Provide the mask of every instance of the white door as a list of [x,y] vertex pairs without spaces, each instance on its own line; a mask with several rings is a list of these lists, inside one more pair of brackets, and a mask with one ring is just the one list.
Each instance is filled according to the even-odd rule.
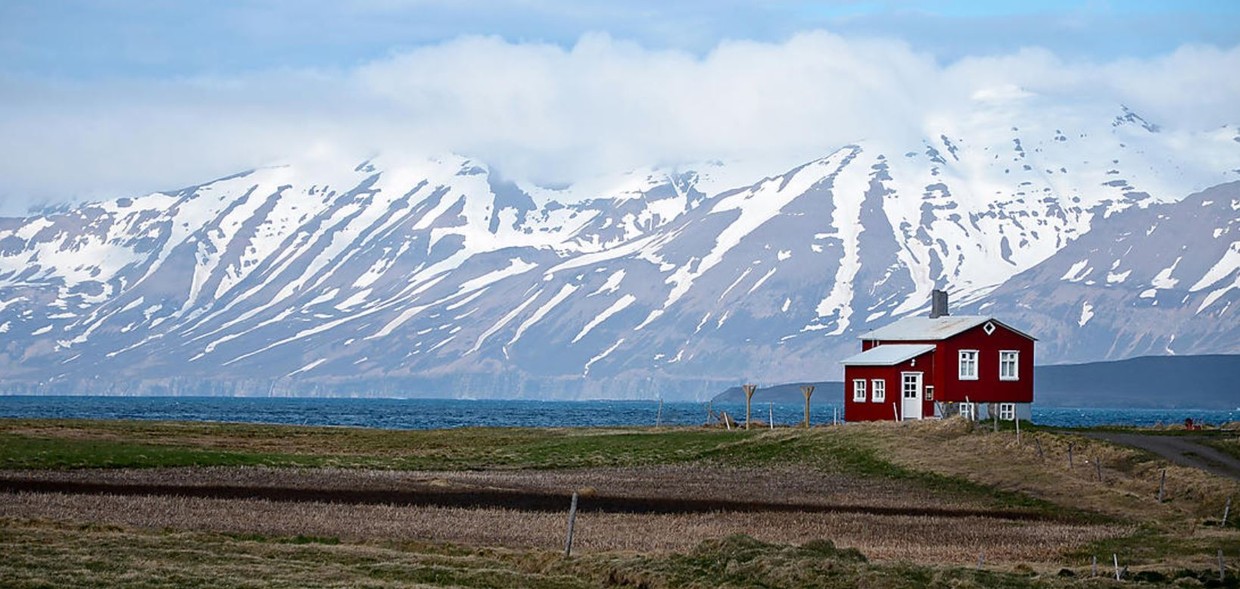
[[901,419],[922,419],[923,381],[922,383],[923,372],[903,372],[902,377],[902,394]]

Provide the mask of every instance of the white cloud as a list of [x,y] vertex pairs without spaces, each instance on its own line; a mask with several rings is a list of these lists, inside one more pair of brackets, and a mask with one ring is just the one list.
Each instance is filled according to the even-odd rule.
[[1010,103],[1033,99],[1065,111],[1082,105],[1111,113],[1122,102],[1167,127],[1197,129],[1240,121],[1240,64],[1240,50],[1189,45],[1164,56],[1106,62],[1068,61],[1047,50],[1034,48],[997,56],[970,57],[945,65],[899,41],[851,39],[815,31],[777,42],[725,41],[703,55],[674,50],[656,50],[599,34],[585,35],[569,49],[553,44],[508,42],[494,37],[465,37],[340,70],[278,70],[224,78],[58,82],[28,78],[0,80],[0,193],[6,214],[33,202],[122,195],[191,184],[311,151],[355,154],[359,160],[375,152],[459,152],[496,163],[510,175],[557,181],[647,164],[737,158],[791,161],[821,155],[847,142],[877,138],[898,143],[917,140],[935,124],[978,108],[978,99]]

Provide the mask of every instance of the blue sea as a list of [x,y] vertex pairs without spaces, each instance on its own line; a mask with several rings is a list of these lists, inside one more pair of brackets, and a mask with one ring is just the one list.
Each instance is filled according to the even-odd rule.
[[[640,401],[564,401],[326,398],[170,397],[0,396],[0,418],[134,419],[342,426],[393,429],[428,429],[474,427],[590,427],[674,425],[701,425],[707,421],[707,403]],[[1033,421],[1038,424],[1062,427],[1082,427],[1104,425],[1144,426],[1182,423],[1186,417],[1207,425],[1240,420],[1239,410],[1062,408],[1034,406]],[[765,422],[772,418],[776,426],[794,425],[802,420],[803,404],[753,404],[754,418]],[[837,411],[842,420],[842,408],[826,404],[814,404],[810,418],[814,424],[831,424]],[[744,404],[713,404],[712,409],[743,418]]]

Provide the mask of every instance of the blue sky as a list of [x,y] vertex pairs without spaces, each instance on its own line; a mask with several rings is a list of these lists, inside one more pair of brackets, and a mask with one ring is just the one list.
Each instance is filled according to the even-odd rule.
[[584,33],[602,32],[652,48],[675,48],[697,53],[708,51],[723,39],[778,41],[800,31],[823,29],[842,35],[897,38],[944,61],[1027,46],[1048,47],[1069,58],[1110,59],[1123,56],[1148,57],[1191,42],[1227,46],[1240,43],[1240,3],[1233,0],[1195,1],[966,1],[920,2],[845,0],[808,2],[719,0],[676,2],[641,0],[616,1],[376,0],[246,0],[224,1],[124,0],[6,0],[0,4],[0,71],[27,75],[69,77],[214,75],[279,68],[346,68],[415,47],[439,43],[465,35],[497,35],[512,42],[541,41],[570,47]]
[[[706,157],[710,148],[739,158],[751,151],[826,149],[892,119],[915,120],[946,106],[947,96],[915,105],[894,96],[908,88],[986,84],[1030,88],[1059,98],[1137,104],[1172,128],[1240,121],[1240,66],[1240,1],[964,2],[717,0],[706,1],[482,0],[5,0],[0,3],[0,147],[0,213],[12,213],[32,203],[116,196],[189,184],[278,160],[300,149],[364,153],[394,148],[466,151],[535,175],[549,168],[583,174],[653,160]],[[769,111],[775,95],[807,105],[806,121],[835,132],[807,136],[772,132],[778,125],[731,125]],[[734,81],[773,84],[767,95],[729,91]],[[815,85],[794,78],[796,66],[824,72]],[[857,72],[867,72],[866,94],[847,89]]]

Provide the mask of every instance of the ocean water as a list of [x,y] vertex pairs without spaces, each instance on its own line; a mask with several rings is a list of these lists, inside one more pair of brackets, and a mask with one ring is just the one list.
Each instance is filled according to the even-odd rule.
[[[707,421],[706,403],[673,402],[641,401],[542,401],[506,400],[186,397],[69,397],[0,396],[0,418],[134,419],[344,426],[390,429],[427,429],[473,427],[589,427],[675,425],[700,425]],[[1138,409],[1035,407],[1032,420],[1039,424],[1062,427],[1113,425],[1144,426],[1181,423],[1188,417],[1199,423],[1217,424],[1229,421],[1240,421],[1240,410]],[[801,422],[804,404],[779,404],[753,403],[753,419],[785,426]],[[836,410],[842,420],[842,408],[828,404],[813,404],[810,418],[814,424],[831,424]],[[743,420],[744,404],[713,404],[712,408]]]

